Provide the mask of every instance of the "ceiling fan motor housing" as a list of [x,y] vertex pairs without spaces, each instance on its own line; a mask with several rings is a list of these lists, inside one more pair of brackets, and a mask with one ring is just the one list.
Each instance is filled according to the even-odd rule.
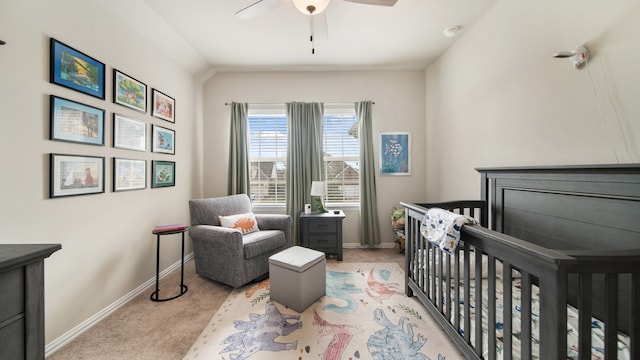
[[330,0],[292,0],[292,1],[298,10],[308,15],[315,15],[322,12],[326,9],[329,4]]

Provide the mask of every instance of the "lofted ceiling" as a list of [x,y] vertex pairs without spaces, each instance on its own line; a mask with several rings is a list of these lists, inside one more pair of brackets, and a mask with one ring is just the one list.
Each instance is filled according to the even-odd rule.
[[[148,7],[161,18],[216,71],[289,70],[424,69],[458,39],[499,0],[400,0],[392,7],[366,5],[339,0],[332,0],[326,10],[314,20],[314,45],[310,41],[311,28],[308,15],[301,14],[289,0],[280,0],[280,5],[252,19],[241,19],[234,13],[258,0],[144,0]],[[443,37],[443,29],[453,26],[462,26],[454,38]]]

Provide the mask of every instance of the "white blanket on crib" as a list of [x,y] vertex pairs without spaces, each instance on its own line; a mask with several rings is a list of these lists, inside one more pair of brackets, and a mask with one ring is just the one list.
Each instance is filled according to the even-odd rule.
[[439,208],[430,208],[425,215],[421,227],[421,233],[427,240],[435,244],[443,251],[452,254],[457,250],[460,237],[460,230],[464,224],[476,224],[476,220],[465,215],[455,213]]

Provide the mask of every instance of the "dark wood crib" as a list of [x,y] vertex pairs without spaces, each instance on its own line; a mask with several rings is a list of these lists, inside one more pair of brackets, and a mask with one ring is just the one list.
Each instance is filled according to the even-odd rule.
[[[640,359],[640,164],[619,165],[491,168],[476,169],[481,175],[481,200],[438,203],[401,203],[405,207],[406,265],[406,295],[418,297],[468,359],[476,359],[532,359],[534,353],[541,359],[567,359],[569,351],[576,355],[568,358],[592,359],[592,327],[600,321],[603,341],[602,352],[606,359],[616,359],[619,351],[628,352],[630,359]],[[452,254],[445,253],[424,239],[419,228],[429,207],[439,207],[476,218],[479,224],[462,226],[460,250]],[[568,317],[576,319],[577,343],[568,343]],[[514,329],[514,305],[517,309],[517,337]],[[624,336],[626,349],[620,350],[620,336]],[[518,291],[518,304],[513,304],[514,291]],[[496,322],[497,315],[502,317],[502,322]]]

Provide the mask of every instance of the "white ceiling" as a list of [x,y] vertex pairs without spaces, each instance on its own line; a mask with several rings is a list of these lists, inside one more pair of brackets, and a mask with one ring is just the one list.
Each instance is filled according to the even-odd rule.
[[[364,69],[424,69],[461,36],[499,0],[400,0],[392,7],[365,5],[339,0],[332,0],[325,12],[326,27],[316,21],[315,55],[311,50],[309,19],[289,1],[253,19],[245,20],[238,18],[234,13],[258,0],[144,0],[147,5],[217,71],[234,70],[341,70]],[[443,29],[457,25],[462,27],[455,38],[445,38],[442,33]]]

